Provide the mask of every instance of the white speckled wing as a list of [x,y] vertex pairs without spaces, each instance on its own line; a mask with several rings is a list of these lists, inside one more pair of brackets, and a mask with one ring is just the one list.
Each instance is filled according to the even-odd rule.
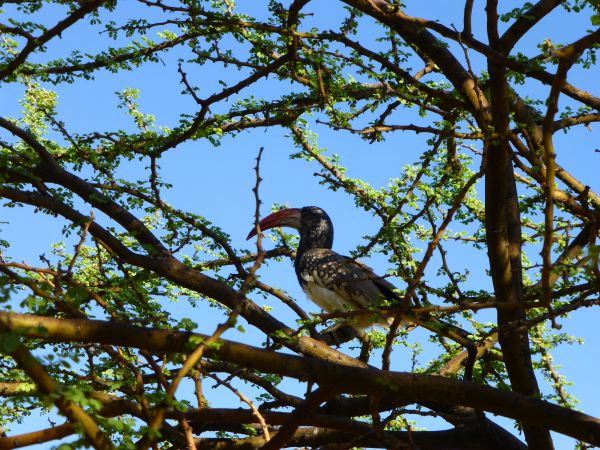
[[352,322],[355,326],[365,327],[375,323],[388,324],[388,321],[372,311],[379,308],[384,301],[397,299],[393,285],[376,275],[368,266],[338,254],[328,249],[312,249],[305,252],[301,262],[302,269],[299,273],[300,282],[307,296],[322,309],[328,312],[364,310],[371,310],[357,316]]

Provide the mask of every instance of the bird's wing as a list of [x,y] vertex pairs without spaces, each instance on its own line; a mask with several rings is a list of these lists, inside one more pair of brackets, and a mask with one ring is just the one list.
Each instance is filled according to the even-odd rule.
[[374,273],[372,269],[364,264],[326,249],[315,249],[306,251],[302,258],[299,276],[304,289],[315,302],[328,311],[332,311],[364,309],[376,309],[382,306],[387,301],[399,300],[398,296],[394,291],[394,286],[383,278]]
[[387,301],[396,303],[403,301],[396,291],[397,288],[383,277],[375,274],[372,268],[361,262],[357,260],[353,260],[348,258],[352,263],[360,268],[364,272],[366,277],[371,280]]

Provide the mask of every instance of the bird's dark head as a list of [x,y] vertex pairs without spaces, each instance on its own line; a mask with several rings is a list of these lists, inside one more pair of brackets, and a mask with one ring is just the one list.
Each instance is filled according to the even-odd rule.
[[326,212],[321,208],[314,206],[308,206],[301,209],[301,221],[299,229],[299,233],[301,237],[301,243],[307,248],[331,248],[333,243],[333,226],[331,220]]
[[[260,221],[259,226],[261,231],[276,227],[290,227],[298,230],[301,238],[300,246],[307,248],[331,248],[333,241],[333,225],[327,213],[321,208],[314,206],[307,206],[302,208],[295,208],[285,209],[271,214]],[[246,237],[249,239],[256,235],[256,230],[254,227]]]

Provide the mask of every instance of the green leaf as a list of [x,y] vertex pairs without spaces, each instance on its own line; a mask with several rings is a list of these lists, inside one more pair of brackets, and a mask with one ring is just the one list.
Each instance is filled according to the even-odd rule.
[[15,333],[9,331],[7,332],[0,333],[0,352],[7,354],[11,354],[18,348],[21,343],[19,336]]
[[79,305],[86,301],[89,297],[87,291],[83,288],[79,286],[73,286],[67,292],[69,297],[78,305]]

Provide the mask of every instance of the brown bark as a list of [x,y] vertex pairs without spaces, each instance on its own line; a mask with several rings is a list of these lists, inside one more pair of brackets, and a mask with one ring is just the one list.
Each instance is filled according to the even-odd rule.
[[[489,60],[490,85],[492,124],[499,137],[489,145],[487,157],[485,184],[485,213],[486,237],[491,274],[496,298],[499,303],[514,304],[523,304],[521,253],[521,222],[516,184],[512,163],[508,139],[509,125],[509,95],[505,67]],[[509,323],[525,319],[525,310],[521,308],[515,309],[498,308],[497,312],[499,331],[498,340],[502,349],[503,358],[513,389],[518,392],[535,397],[540,395],[532,364],[528,330],[511,330],[505,326]],[[503,51],[503,45],[498,35],[497,0],[488,0],[486,10],[488,19],[487,23],[490,45],[499,51]],[[525,425],[524,430],[528,444],[534,448],[545,449],[553,449],[551,437],[547,429]]]
[[[435,376],[395,372],[385,372],[375,369],[353,367],[323,360],[282,354],[220,339],[219,344],[207,350],[207,356],[220,359],[263,372],[272,373],[326,385],[334,384],[341,393],[391,395],[409,402],[443,402],[450,405],[462,405],[512,418],[533,425],[543,425],[564,434],[596,445],[600,444],[600,420],[572,410],[514,392],[503,391],[487,386]],[[189,347],[188,341],[192,335],[206,340],[208,336],[184,332],[137,327],[95,320],[60,319],[1,312],[0,323],[11,330],[29,338],[44,338],[59,342],[91,342],[138,348],[154,352],[186,352]]]

